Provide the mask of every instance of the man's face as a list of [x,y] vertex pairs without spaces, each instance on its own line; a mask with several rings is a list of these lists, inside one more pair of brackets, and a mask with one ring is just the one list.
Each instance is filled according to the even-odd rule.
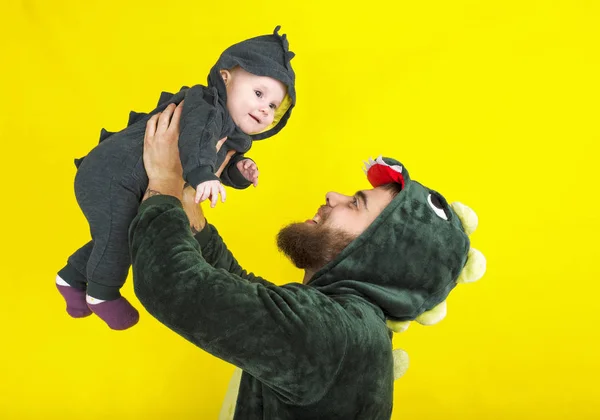
[[277,239],[279,249],[287,255],[298,268],[316,271],[332,260],[370,225],[391,201],[393,197],[389,191],[381,188],[359,191],[351,197],[333,192],[326,193],[326,204],[320,207],[314,217],[303,223],[293,223],[282,229],[279,233]]
[[235,124],[246,134],[255,134],[263,131],[273,122],[275,111],[281,104],[286,94],[286,88],[283,83],[273,78],[254,75],[238,67],[225,75],[227,90],[227,108]]

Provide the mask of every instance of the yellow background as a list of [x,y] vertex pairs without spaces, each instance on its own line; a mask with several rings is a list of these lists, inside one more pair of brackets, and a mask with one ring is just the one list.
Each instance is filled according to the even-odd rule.
[[243,265],[278,284],[301,280],[301,274],[276,251],[273,237],[283,224],[312,217],[328,189],[351,193],[367,185],[361,170],[362,160],[382,153],[402,160],[415,179],[476,210],[481,222],[471,241],[488,258],[488,272],[479,283],[460,287],[450,296],[448,318],[435,327],[414,326],[393,341],[411,355],[411,369],[396,383],[394,419],[587,419],[600,418],[597,295],[600,290],[598,201],[599,5],[593,0],[526,0],[388,1],[355,3],[317,1],[287,2],[63,1],[3,0],[0,22],[0,110],[2,203],[0,316],[2,339],[0,362],[0,419],[107,419],[215,419],[233,367],[199,350],[151,318],[136,301],[129,278],[123,292],[141,311],[141,323],[126,332],[112,332],[97,318],[70,320],[54,287],[55,274],[71,252],[88,240],[88,228],[73,196],[74,157],[82,156],[97,143],[101,126],[113,131],[124,127],[129,110],[150,111],[161,91],[202,82],[221,51],[235,41],[270,32],[278,23],[289,36],[297,79],[298,103],[288,126],[278,137],[257,144],[252,152],[261,169],[260,187],[242,192],[228,190],[228,201],[207,212]]

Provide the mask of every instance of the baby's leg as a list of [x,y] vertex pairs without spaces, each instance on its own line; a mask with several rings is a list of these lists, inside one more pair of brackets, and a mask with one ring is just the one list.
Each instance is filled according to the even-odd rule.
[[74,318],[80,318],[88,316],[92,314],[86,303],[86,281],[85,274],[88,260],[90,256],[93,246],[92,240],[70,256],[66,265],[58,273],[56,277],[56,287],[65,300],[67,313]]
[[95,185],[91,182],[85,183],[86,191],[81,191],[76,183],[76,192],[79,203],[90,225],[94,245],[86,267],[87,289],[87,302],[89,308],[113,329],[120,330],[130,328],[138,322],[139,313],[125,298],[120,295],[120,289],[124,284],[127,277],[130,265],[130,259],[128,245],[128,228],[136,213],[139,206],[139,199],[133,192],[126,188],[117,181],[112,181]]

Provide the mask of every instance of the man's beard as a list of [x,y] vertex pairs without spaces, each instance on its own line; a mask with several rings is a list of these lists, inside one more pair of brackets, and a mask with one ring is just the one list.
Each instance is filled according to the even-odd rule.
[[277,236],[277,243],[279,250],[283,252],[292,262],[297,268],[317,271],[331,261],[357,237],[337,229],[332,229],[322,225],[315,226],[304,223],[293,223],[281,229]]

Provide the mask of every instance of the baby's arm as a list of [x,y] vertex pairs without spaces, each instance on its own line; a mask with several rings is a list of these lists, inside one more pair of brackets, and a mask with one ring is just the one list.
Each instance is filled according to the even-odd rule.
[[[227,164],[221,175],[221,181],[226,185],[238,189],[245,189],[254,184],[256,185],[258,181],[258,169],[253,160],[245,156],[241,153],[235,153]],[[255,173],[255,177],[245,176],[250,174]],[[243,165],[251,167],[244,170]],[[256,172],[252,172],[252,168],[256,168]]]
[[205,87],[198,85],[189,89],[186,94],[181,118],[180,127],[179,149],[184,179],[195,188],[200,184],[206,181],[219,181],[219,178],[215,175],[217,158],[216,144],[220,138],[220,133],[217,108],[212,102],[212,97]]
[[203,87],[198,85],[189,89],[186,93],[180,126],[180,135],[179,146],[184,178],[190,184],[196,189],[196,203],[211,197],[211,207],[215,206],[219,195],[225,201],[225,191],[218,176],[215,174],[217,158],[217,142],[220,137],[219,115],[216,107],[213,102],[215,98]]

